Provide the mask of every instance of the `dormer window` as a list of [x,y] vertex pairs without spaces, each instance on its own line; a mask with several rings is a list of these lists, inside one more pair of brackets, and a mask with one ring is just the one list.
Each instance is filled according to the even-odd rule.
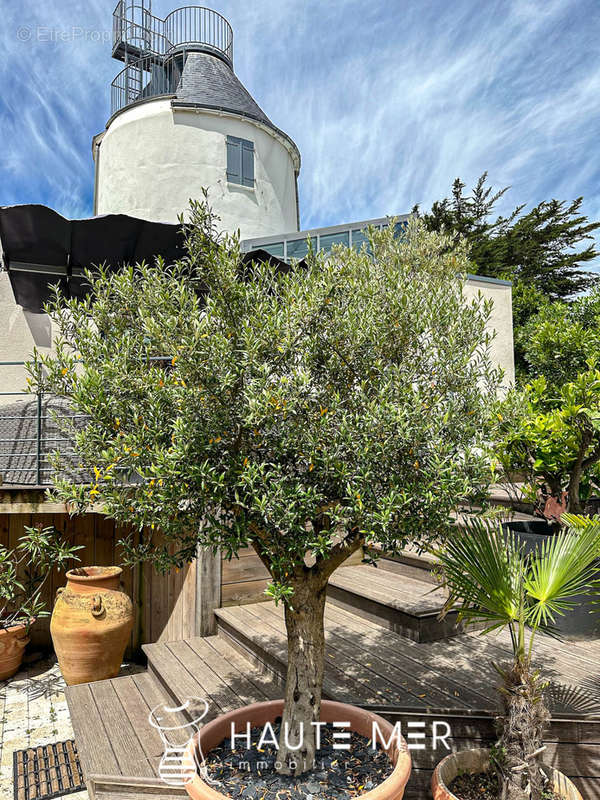
[[228,182],[254,188],[254,142],[229,135],[227,137],[227,178]]

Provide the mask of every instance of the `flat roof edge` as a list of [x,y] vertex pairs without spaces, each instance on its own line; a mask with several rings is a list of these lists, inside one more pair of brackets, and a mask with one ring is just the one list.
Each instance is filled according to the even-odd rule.
[[513,282],[509,280],[496,278],[475,274],[467,273],[467,280],[491,284],[509,286],[513,286]]

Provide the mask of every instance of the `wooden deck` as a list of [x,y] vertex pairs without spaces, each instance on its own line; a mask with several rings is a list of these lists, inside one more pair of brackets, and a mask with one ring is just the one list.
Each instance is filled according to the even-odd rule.
[[402,588],[400,593],[398,574],[388,569],[363,565],[339,568],[331,578],[327,593],[332,603],[388,629],[419,642],[443,639],[456,634],[463,628],[457,623],[457,612],[450,612],[442,622],[438,617],[447,597],[445,592],[423,579],[424,569],[419,569],[419,578],[407,573],[406,567],[403,563]]
[[[157,800],[187,796],[180,790],[167,789],[157,776],[163,742],[148,722],[148,711],[159,703],[177,705],[194,696],[208,700],[212,715],[258,700],[281,697],[286,658],[286,642],[282,610],[269,602],[217,609],[218,636],[147,645],[148,673],[69,688],[68,695],[77,741],[92,800],[142,800],[150,795]],[[423,724],[428,740],[433,719],[449,723],[453,750],[476,746],[492,739],[498,677],[491,663],[509,659],[509,640],[506,634],[480,636],[476,633],[463,633],[438,641],[416,641],[362,615],[328,601],[326,612],[326,652],[325,697],[374,708],[392,721],[401,721],[406,736],[408,722]],[[600,798],[600,641],[559,643],[540,634],[538,645],[538,665],[549,678],[548,696],[553,718],[547,738],[547,760],[573,778],[586,798]],[[427,749],[412,751],[414,768],[406,798],[427,798],[431,769],[445,752]],[[391,569],[385,579],[390,593],[403,591],[408,576],[401,573],[390,583]],[[365,588],[358,585],[358,576],[370,567],[347,567],[342,570],[356,570],[358,597]],[[431,583],[424,582],[423,593],[431,591]]]
[[[149,713],[158,706],[172,707],[192,698],[206,699],[210,705],[208,719],[245,704],[282,697],[282,689],[276,680],[257,669],[222,637],[214,636],[151,646],[150,670],[136,675],[69,687],[67,697],[81,760],[91,800],[140,800],[149,796],[156,800],[187,796],[185,790],[166,786],[159,777],[158,770],[163,750],[163,743],[158,732],[149,722]],[[181,711],[170,724],[186,725],[190,719]],[[193,718],[195,706],[192,702],[190,714]]]

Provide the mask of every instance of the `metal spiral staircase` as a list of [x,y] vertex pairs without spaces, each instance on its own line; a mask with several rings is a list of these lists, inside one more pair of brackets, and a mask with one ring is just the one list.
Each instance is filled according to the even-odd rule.
[[151,0],[120,0],[113,13],[113,57],[126,65],[111,83],[111,114],[115,113],[130,104],[149,98],[175,93],[183,78],[183,69],[189,52],[206,52],[223,60],[229,67],[233,69],[233,31],[227,20],[216,11],[200,6],[189,6],[178,8],[162,19],[152,14]]

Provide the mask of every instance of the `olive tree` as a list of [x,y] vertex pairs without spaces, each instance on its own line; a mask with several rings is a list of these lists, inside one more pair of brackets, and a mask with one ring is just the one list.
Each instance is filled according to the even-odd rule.
[[55,455],[55,494],[77,511],[100,503],[107,514],[141,533],[141,541],[125,540],[129,559],[151,559],[162,569],[194,559],[197,545],[230,556],[251,545],[271,574],[270,597],[284,603],[288,642],[288,666],[283,723],[293,745],[303,733],[303,749],[292,752],[281,742],[282,771],[299,774],[312,766],[315,752],[314,722],[319,720],[324,666],[324,611],[327,583],[333,571],[358,549],[375,542],[392,553],[411,541],[422,544],[448,534],[452,508],[487,482],[489,469],[485,456],[491,402],[501,377],[489,362],[488,303],[481,298],[466,302],[461,294],[469,263],[462,246],[451,251],[445,238],[413,220],[398,238],[393,227],[371,233],[369,246],[359,252],[339,246],[327,255],[311,253],[303,263],[283,270],[280,264],[246,262],[237,237],[216,234],[215,221],[205,204],[195,204],[186,231],[188,256],[171,266],[160,261],[89,275],[92,291],[84,301],[57,297],[49,310],[60,331],[53,356],[36,356],[31,365],[32,385],[66,398],[88,423],[71,431],[81,467],[91,476],[87,484],[61,478],[61,456]]

